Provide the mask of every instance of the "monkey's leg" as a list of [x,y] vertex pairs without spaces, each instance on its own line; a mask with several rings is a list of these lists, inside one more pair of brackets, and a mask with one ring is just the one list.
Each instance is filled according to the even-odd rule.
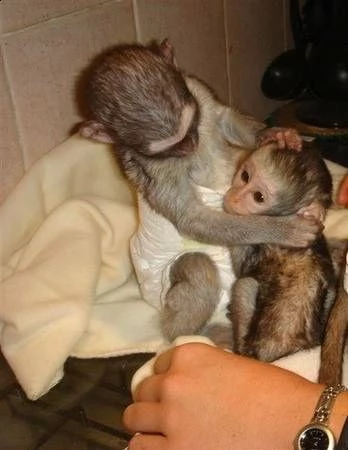
[[195,334],[202,328],[213,313],[219,301],[220,293],[220,280],[217,268],[209,256],[203,253],[188,253],[181,256],[175,261],[170,270],[170,282],[171,286],[166,296],[165,303],[161,315],[161,325],[162,331],[165,337],[172,340],[181,335]]
[[232,321],[234,341],[234,349],[236,352],[244,354],[247,350],[245,347],[245,339],[249,331],[251,320],[255,311],[255,307],[258,290],[258,283],[253,277],[245,277],[237,280],[233,286],[232,291],[232,299],[229,307],[230,315],[230,320]]
[[319,382],[327,384],[336,384],[341,382],[342,374],[343,356],[345,344],[345,339],[347,330],[348,316],[348,295],[345,291],[342,284],[339,288],[335,302],[332,308],[326,328],[326,332],[323,344],[321,350],[321,364],[319,374]]

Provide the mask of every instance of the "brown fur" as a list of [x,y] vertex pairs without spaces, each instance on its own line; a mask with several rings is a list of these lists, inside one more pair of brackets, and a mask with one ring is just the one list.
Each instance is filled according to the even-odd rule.
[[326,327],[324,341],[321,350],[321,364],[319,374],[319,382],[326,384],[336,384],[342,382],[342,369],[346,339],[348,327],[348,294],[344,289],[343,282],[345,267],[345,258],[348,247],[347,242],[343,247],[344,251],[341,252],[341,256],[338,260],[340,264],[341,270],[338,282],[336,298],[331,310]]
[[[246,332],[242,340],[243,341],[236,350],[243,354],[251,355],[265,361],[271,361],[304,348],[310,348],[321,343],[327,313],[333,293],[334,277],[330,256],[322,237],[312,248],[304,251],[287,249],[273,246],[259,246],[254,249],[252,258],[258,260],[257,264],[246,264],[242,269],[243,277],[250,277],[258,281],[258,287],[256,303],[252,312],[252,318],[247,323]],[[233,323],[238,316],[234,308],[238,303],[233,297],[231,307],[231,316]],[[235,341],[241,343],[241,336],[235,336]]]
[[[287,248],[278,246],[262,245],[231,249],[232,258],[238,279],[234,285],[230,308],[230,315],[233,325],[235,351],[243,354],[250,355],[265,361],[272,361],[288,354],[317,345],[321,343],[328,312],[335,294],[335,271],[327,245],[324,237],[320,237],[310,248],[304,250]],[[266,213],[288,214],[317,201],[324,209],[330,204],[331,186],[331,178],[323,161],[316,154],[304,151],[300,153],[276,150],[265,148],[257,151],[264,159],[262,174],[267,173],[267,182],[277,200],[275,208]],[[261,159],[257,158],[259,167]]]

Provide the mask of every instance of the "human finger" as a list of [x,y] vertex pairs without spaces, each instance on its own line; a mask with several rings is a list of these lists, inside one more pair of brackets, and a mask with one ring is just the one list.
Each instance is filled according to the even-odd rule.
[[128,450],[165,450],[167,447],[167,441],[165,437],[161,435],[151,434],[135,434],[128,444]]
[[133,403],[126,408],[123,414],[123,423],[126,428],[131,432],[135,432],[158,433],[162,431],[162,422],[163,412],[160,403],[152,402],[142,402],[138,403]]
[[158,402],[161,398],[160,391],[164,374],[156,374],[152,375],[140,382],[133,392],[133,396],[135,403],[140,401],[145,402]]
[[154,363],[153,369],[155,374],[161,374],[167,372],[171,365],[173,354],[175,350],[175,347],[164,352],[157,357]]

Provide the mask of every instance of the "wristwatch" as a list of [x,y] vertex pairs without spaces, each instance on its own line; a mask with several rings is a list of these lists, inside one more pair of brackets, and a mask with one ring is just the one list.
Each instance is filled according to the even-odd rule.
[[313,416],[310,423],[301,429],[297,435],[295,440],[294,447],[295,450],[335,450],[336,441],[333,433],[328,426],[329,419],[336,397],[342,392],[346,390],[345,386],[339,384],[339,385],[326,386],[319,399]]

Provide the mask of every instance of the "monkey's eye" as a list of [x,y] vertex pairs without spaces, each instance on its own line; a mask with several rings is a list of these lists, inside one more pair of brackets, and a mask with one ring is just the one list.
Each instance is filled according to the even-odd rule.
[[257,191],[253,193],[253,195],[255,202],[259,203],[263,203],[265,199],[264,198],[263,194],[261,192]]
[[244,169],[241,173],[241,179],[244,183],[248,183],[250,178],[248,172],[245,170]]

